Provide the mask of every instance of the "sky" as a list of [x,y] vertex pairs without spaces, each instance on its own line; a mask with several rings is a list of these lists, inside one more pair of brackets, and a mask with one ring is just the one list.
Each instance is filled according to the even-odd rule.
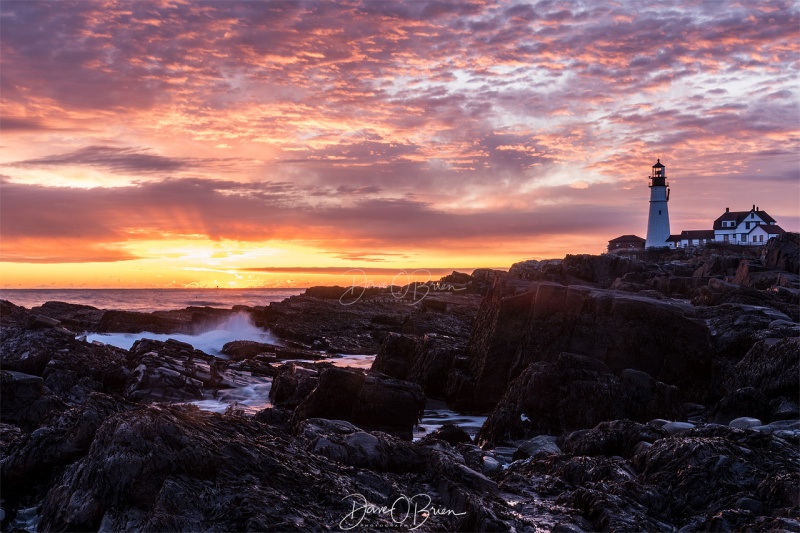
[[660,157],[671,187],[671,231],[706,229],[727,208],[747,211],[756,203],[788,231],[800,230],[799,7],[795,1],[481,1],[136,2],[2,0],[0,16],[0,287],[299,287],[337,282],[376,284],[481,267],[505,268],[520,260],[564,257],[567,253],[601,253],[612,237],[646,233],[650,168]]

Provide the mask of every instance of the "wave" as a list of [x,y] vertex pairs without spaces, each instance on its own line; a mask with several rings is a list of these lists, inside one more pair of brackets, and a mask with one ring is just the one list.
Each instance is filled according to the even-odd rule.
[[239,340],[249,340],[266,343],[277,343],[277,339],[269,332],[254,325],[249,314],[242,312],[230,316],[214,324],[195,334],[159,334],[150,332],[132,333],[95,333],[85,334],[88,342],[97,341],[128,350],[138,340],[144,338],[162,341],[172,338],[190,344],[195,348],[211,355],[222,356],[220,349],[228,342]]

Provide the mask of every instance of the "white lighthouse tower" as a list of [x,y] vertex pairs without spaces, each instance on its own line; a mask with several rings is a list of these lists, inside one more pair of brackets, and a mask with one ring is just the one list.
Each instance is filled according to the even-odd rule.
[[659,159],[653,167],[649,185],[650,189],[650,205],[646,241],[645,248],[654,248],[667,247],[670,234],[670,229],[668,209],[669,193],[668,184],[666,178],[665,166],[661,164]]

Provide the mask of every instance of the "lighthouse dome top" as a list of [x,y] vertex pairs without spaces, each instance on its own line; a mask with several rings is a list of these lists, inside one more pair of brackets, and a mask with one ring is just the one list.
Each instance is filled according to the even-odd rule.
[[657,163],[651,168],[665,168],[664,165],[660,163],[660,159],[661,158],[657,159]]

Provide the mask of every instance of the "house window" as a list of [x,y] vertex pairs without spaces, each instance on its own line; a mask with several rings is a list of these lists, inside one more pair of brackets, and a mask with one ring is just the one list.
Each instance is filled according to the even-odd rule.
[[660,211],[659,209],[658,214],[661,215],[662,213],[661,209]]
[[727,234],[723,235],[723,240],[724,242],[728,242],[729,240],[729,236],[730,235]]
[[745,234],[741,234],[740,236],[740,240],[744,242],[748,241],[747,240],[747,235]]
[[747,221],[745,229],[749,229],[751,228],[751,224],[752,223],[748,222]]
[[757,236],[753,235],[752,238],[752,242],[757,242]]
[[759,242],[763,242],[763,235],[759,235]]

